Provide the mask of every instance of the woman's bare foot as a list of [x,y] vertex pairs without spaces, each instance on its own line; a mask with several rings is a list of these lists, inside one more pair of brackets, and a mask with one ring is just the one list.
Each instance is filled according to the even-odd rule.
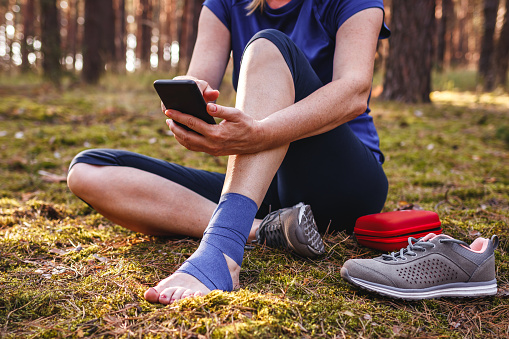
[[[158,302],[166,305],[188,297],[202,296],[208,294],[210,291],[204,284],[194,277],[185,273],[177,272],[159,282],[156,286],[145,291],[144,296],[147,301],[154,303]],[[240,288],[239,282],[240,266],[233,260],[224,254],[231,276],[234,289]]]

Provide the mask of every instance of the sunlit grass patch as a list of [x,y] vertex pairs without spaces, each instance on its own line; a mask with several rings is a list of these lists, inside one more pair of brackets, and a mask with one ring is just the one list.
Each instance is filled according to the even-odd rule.
[[472,108],[481,106],[482,108],[492,106],[508,110],[509,108],[509,94],[502,92],[493,92],[489,93],[481,92],[478,93],[474,92],[441,91],[440,91],[433,91],[430,96],[432,101],[438,103],[443,103]]

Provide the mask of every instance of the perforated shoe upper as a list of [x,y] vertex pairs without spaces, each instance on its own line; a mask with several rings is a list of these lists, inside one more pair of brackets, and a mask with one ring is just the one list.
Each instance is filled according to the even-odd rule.
[[495,264],[494,251],[498,242],[487,240],[485,248],[481,251],[468,248],[467,244],[445,235],[432,235],[410,244],[407,248],[397,252],[371,259],[350,259],[344,265],[350,276],[374,283],[404,289],[419,289],[457,282],[473,282],[490,281],[495,279]]

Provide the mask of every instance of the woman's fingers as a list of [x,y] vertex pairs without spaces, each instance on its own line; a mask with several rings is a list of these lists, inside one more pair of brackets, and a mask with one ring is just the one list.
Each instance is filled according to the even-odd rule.
[[183,146],[188,149],[192,151],[199,151],[208,153],[214,155],[217,151],[217,145],[215,145],[206,137],[200,134],[198,134],[192,131],[189,131],[182,127],[177,124],[175,120],[168,119],[166,122],[168,126],[173,133],[175,139]]
[[[188,127],[195,132],[203,135],[207,135],[210,131],[210,127],[211,125],[205,122],[199,118],[192,116],[194,115],[187,114],[174,110],[166,110],[165,115],[169,118]],[[181,134],[183,132],[173,130],[171,125],[167,124],[175,135]],[[190,132],[182,128],[186,133]],[[180,126],[176,125],[177,126],[181,128]]]
[[203,93],[204,98],[207,103],[210,102],[212,102],[218,99],[220,92],[217,90],[212,89],[209,85],[206,90]]
[[194,81],[196,82],[200,90],[201,91],[206,102],[216,101],[219,95],[219,91],[211,88],[207,81],[195,79]]
[[207,106],[207,110],[210,115],[218,118],[232,122],[238,122],[241,118],[243,113],[239,110],[236,108],[218,105],[219,104],[209,103]]
[[184,79],[191,80],[195,81],[203,96],[206,102],[216,101],[219,95],[219,91],[211,88],[207,81],[203,80],[190,76],[184,75],[186,76],[178,76],[173,79],[177,80]]
[[[187,114],[172,110],[168,110],[164,113],[171,119],[167,123],[175,138],[180,144],[190,150],[197,151],[201,151],[216,156],[221,155],[244,154],[257,152],[263,149],[263,139],[261,139],[257,122],[248,115],[236,108],[223,106],[209,103],[207,106],[208,112],[213,116],[223,119],[222,123],[215,125],[210,125],[200,119]],[[176,124],[178,122],[186,126],[194,131],[189,131]]]

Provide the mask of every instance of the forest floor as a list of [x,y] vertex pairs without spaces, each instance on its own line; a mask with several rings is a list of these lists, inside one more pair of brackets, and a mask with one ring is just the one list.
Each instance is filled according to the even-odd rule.
[[[143,291],[173,272],[199,245],[195,239],[154,237],[128,231],[108,221],[70,193],[65,183],[67,168],[74,155],[83,149],[100,147],[121,148],[208,170],[225,171],[226,158],[190,152],[181,147],[169,134],[151,83],[158,77],[153,74],[143,77],[109,77],[96,87],[66,85],[63,90],[56,90],[37,79],[2,77],[0,84],[0,338],[89,337],[270,338],[274,337],[331,338],[337,337],[486,338],[509,337],[509,96],[503,93],[489,94],[455,90],[454,82],[444,80],[442,89],[433,93],[433,104],[409,105],[373,99],[371,106],[386,158],[385,169],[391,186],[384,212],[411,205],[438,212],[445,233],[470,243],[479,236],[488,238],[497,233],[501,240],[496,255],[498,294],[492,297],[469,299],[443,299],[408,302],[386,298],[363,291],[344,281],[339,274],[342,264],[349,258],[368,258],[382,254],[361,246],[349,235],[342,233],[325,235],[326,254],[316,260],[303,259],[285,251],[257,247],[245,253],[240,279],[242,289],[229,293],[215,291],[204,297],[185,300],[170,306],[151,304],[143,299]],[[225,90],[223,102],[231,100],[231,91]]]

